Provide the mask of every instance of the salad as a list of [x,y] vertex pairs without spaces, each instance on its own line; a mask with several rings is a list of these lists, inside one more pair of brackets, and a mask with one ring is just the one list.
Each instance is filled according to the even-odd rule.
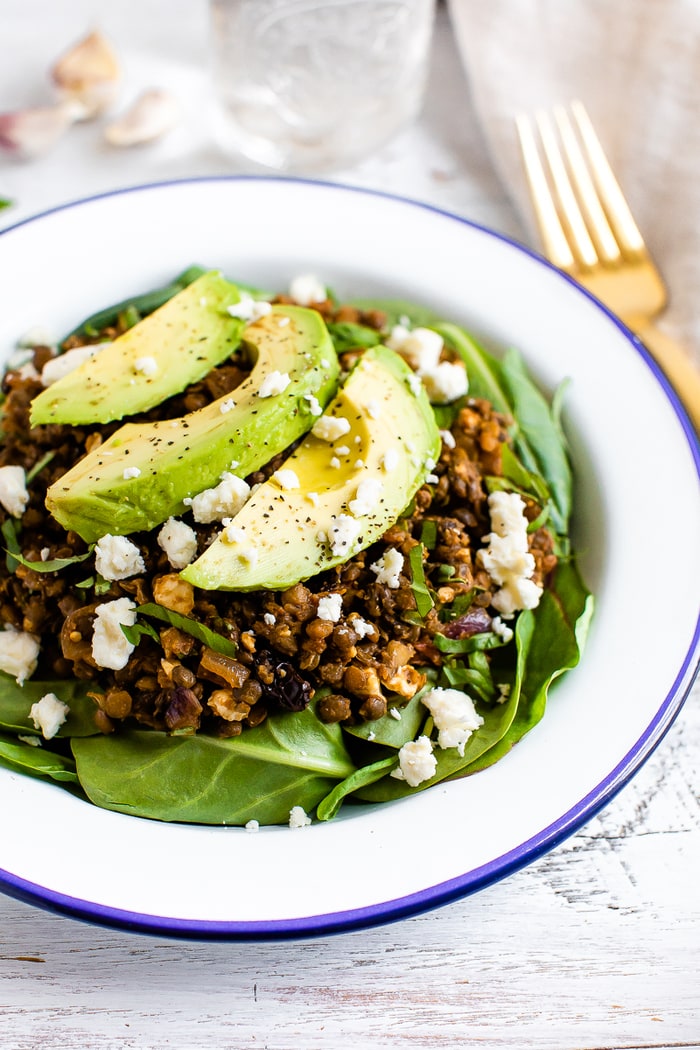
[[100,807],[158,820],[257,827],[329,820],[343,807],[400,799],[444,781],[476,773],[502,758],[543,717],[551,684],[579,662],[593,605],[571,549],[572,475],[560,421],[561,392],[550,403],[534,384],[517,350],[495,358],[466,331],[417,304],[383,300],[341,301],[313,275],[297,276],[284,293],[271,293],[193,266],[168,286],[99,311],[56,344],[42,333],[30,333],[3,378],[0,519],[4,551],[0,569],[0,764],[12,771],[46,779]]

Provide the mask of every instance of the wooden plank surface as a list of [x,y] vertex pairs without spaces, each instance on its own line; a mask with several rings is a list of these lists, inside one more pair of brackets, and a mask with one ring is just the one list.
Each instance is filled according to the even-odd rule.
[[0,1009],[3,1047],[22,1050],[200,1047],[302,1050],[321,1048],[455,1048],[476,1045],[492,1050],[534,1047],[550,1050],[590,1050],[700,1046],[700,814],[697,795],[697,769],[700,750],[700,693],[697,689],[663,742],[642,770],[598,817],[550,854],[506,880],[460,902],[383,928],[301,942],[242,944],[182,942],[111,931],[50,914],[8,898],[0,898]]

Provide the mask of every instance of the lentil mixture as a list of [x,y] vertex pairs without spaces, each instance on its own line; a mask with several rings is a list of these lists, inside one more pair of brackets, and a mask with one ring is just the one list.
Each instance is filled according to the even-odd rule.
[[[475,557],[490,528],[485,477],[502,475],[501,456],[512,420],[497,413],[486,400],[467,399],[444,437],[439,462],[404,514],[375,544],[343,564],[281,592],[228,593],[200,591],[181,579],[155,541],[156,532],[131,535],[145,563],[145,572],[123,581],[96,583],[89,559],[57,571],[38,572],[20,563],[11,572],[4,557],[0,563],[0,614],[3,622],[42,639],[37,678],[81,679],[90,682],[97,727],[108,734],[120,723],[230,738],[262,723],[270,712],[303,710],[318,693],[317,715],[326,723],[374,721],[410,699],[426,683],[426,670],[443,659],[433,640],[436,632],[457,639],[491,629],[492,582]],[[44,508],[45,491],[83,455],[96,447],[121,424],[78,426],[51,425],[29,428],[29,405],[43,388],[35,370],[25,367],[5,375],[0,465],[23,465],[29,477],[30,502],[17,529],[18,548],[28,562],[73,558],[89,550],[80,537],[63,529]],[[197,620],[236,645],[236,657],[223,655],[176,627],[159,625],[158,638],[143,635],[123,670],[111,671],[96,665],[91,648],[95,610],[100,604],[125,596],[140,604],[152,602]],[[206,377],[138,419],[172,418],[195,410],[235,389],[247,372],[246,362],[237,354]],[[535,561],[534,582],[542,586],[556,565],[552,535],[545,526],[528,533],[529,547]],[[384,328],[384,314],[326,302],[314,305],[327,320]],[[422,543],[425,580],[434,597],[434,606],[422,617],[418,614],[408,553]],[[370,567],[391,547],[405,555],[398,586],[381,583]],[[337,621],[318,616],[320,598],[340,593],[343,611]],[[221,526],[195,524],[200,555]],[[253,486],[279,467],[289,450],[246,479]],[[92,339],[70,339],[63,348],[112,338],[120,332],[107,328]],[[53,351],[37,345],[32,362],[39,373]],[[542,508],[525,496],[525,516],[534,523]],[[348,369],[361,351],[358,347],[341,354],[341,367]],[[11,518],[0,506],[0,525],[12,524]]]

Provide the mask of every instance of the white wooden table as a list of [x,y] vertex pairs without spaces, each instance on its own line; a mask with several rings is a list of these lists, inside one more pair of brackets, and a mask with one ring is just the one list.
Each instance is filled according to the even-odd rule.
[[[565,1050],[699,1047],[700,1041],[700,819],[697,790],[700,743],[700,691],[698,686],[649,762],[606,810],[553,852],[510,878],[458,903],[385,927],[303,942],[249,944],[172,941],[89,926],[0,895],[0,1041],[5,1050],[88,1050],[92,1048],[256,1048],[304,1050],[320,1047],[442,1048],[471,1046]],[[186,128],[151,149],[107,157],[88,126],[43,161],[30,165],[0,165],[0,196],[16,197],[17,207],[0,217],[6,224],[57,203],[117,186],[168,178],[239,170],[215,151],[202,117],[206,23],[204,5],[185,0],[109,3],[86,0],[4,0],[1,19],[0,110],[43,101],[46,68],[59,50],[98,23],[124,55],[132,91],[165,81],[183,92],[188,107]],[[520,238],[525,235],[485,156],[446,21],[441,14],[435,43],[436,59],[424,114],[419,124],[377,157],[339,179],[424,199]]]

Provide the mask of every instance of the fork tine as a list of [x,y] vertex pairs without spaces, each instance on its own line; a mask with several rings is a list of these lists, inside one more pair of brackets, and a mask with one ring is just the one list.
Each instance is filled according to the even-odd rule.
[[553,112],[572,180],[576,190],[578,199],[600,259],[606,263],[613,264],[619,263],[621,259],[621,252],[602,206],[566,108],[560,105],[554,107]]
[[548,114],[539,110],[535,118],[541,139],[544,153],[548,163],[553,184],[557,194],[562,214],[570,235],[569,241],[574,254],[586,268],[593,268],[598,262],[598,256],[588,231],[561,154],[554,127]]
[[618,241],[623,251],[633,255],[643,253],[645,249],[644,241],[631,213],[620,187],[614,175],[583,104],[576,100],[571,103],[571,109],[586,149],[593,176],[603,205],[617,236]]
[[516,126],[535,212],[546,256],[555,266],[568,271],[574,269],[575,261],[559,218],[539,155],[531,122],[524,114],[516,115]]

